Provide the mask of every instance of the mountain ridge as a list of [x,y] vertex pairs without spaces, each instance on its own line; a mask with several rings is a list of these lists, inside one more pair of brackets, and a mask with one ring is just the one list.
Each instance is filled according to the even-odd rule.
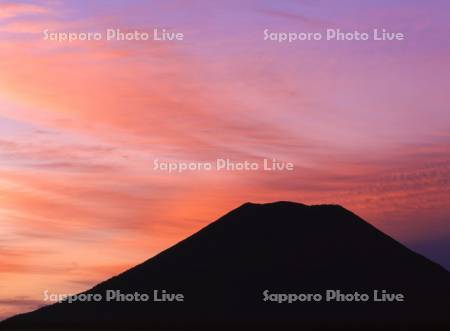
[[[109,288],[124,291],[151,291],[156,288],[184,292],[187,299],[186,304],[146,304],[64,303],[45,307],[33,312],[16,316],[0,323],[0,327],[27,327],[33,326],[58,327],[69,325],[84,327],[151,327],[158,326],[173,327],[180,324],[198,327],[202,325],[256,325],[262,323],[273,325],[330,323],[334,325],[353,322],[374,324],[377,319],[393,324],[447,323],[444,307],[448,300],[445,296],[449,289],[449,273],[444,268],[414,252],[377,229],[352,212],[339,205],[307,205],[284,201],[265,204],[245,203],[178,243],[138,265],[97,285],[82,293],[105,293]],[[263,289],[281,292],[321,292],[335,288],[344,291],[363,291],[378,290],[405,291],[409,300],[404,305],[340,304],[304,304],[299,312],[296,306],[273,306],[262,300]]]

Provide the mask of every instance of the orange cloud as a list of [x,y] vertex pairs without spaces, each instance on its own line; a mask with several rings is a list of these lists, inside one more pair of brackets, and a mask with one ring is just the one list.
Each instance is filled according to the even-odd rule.
[[51,12],[51,10],[45,6],[28,3],[4,2],[0,4],[0,19],[10,18],[13,17],[25,15],[47,14]]

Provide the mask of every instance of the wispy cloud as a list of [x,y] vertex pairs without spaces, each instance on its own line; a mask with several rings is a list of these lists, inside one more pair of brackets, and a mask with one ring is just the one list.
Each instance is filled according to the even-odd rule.
[[35,4],[31,3],[21,2],[2,2],[0,5],[0,19],[10,18],[20,16],[29,15],[48,14],[52,12],[48,7],[49,6]]

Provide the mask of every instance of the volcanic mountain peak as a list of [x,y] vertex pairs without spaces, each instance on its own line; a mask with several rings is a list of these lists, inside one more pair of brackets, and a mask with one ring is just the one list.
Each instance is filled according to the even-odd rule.
[[[41,327],[52,328],[78,327],[82,329],[119,327],[128,329],[157,327],[166,328],[188,327],[197,328],[203,325],[207,328],[272,325],[275,329],[288,323],[300,326],[311,323],[316,327],[322,323],[333,325],[349,322],[366,323],[366,328],[380,321],[388,323],[395,329],[400,325],[412,325],[417,323],[449,325],[447,310],[450,285],[448,272],[438,265],[415,253],[339,205],[307,205],[284,201],[265,204],[245,203],[191,236],[141,264],[96,286],[85,293],[104,296],[107,291],[116,290],[126,293],[151,293],[162,290],[182,293],[186,299],[183,303],[139,302],[97,302],[59,303],[27,314],[19,315],[1,323],[0,327],[19,328]],[[407,299],[401,303],[313,302],[288,305],[273,304],[263,301],[263,293],[267,290],[276,293],[308,293],[323,294],[328,290],[337,290],[345,293],[387,291],[402,294]]]

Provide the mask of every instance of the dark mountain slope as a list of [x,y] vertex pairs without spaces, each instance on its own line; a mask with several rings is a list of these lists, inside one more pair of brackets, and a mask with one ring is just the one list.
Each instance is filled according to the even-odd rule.
[[[103,302],[63,303],[43,308],[31,313],[16,316],[0,324],[0,328],[28,328],[32,327],[59,328],[128,328],[151,327],[184,328],[253,326],[258,328],[287,326],[332,327],[355,325],[393,327],[444,327],[449,325],[448,315],[450,287],[449,271],[411,251],[342,207],[333,205],[308,206],[289,202],[278,202],[269,204],[244,204],[185,240],[143,263],[98,285],[87,292],[104,294],[106,290],[119,290],[123,293],[153,293],[154,289],[184,294],[185,302]],[[319,293],[325,296],[326,290],[339,290],[345,293],[368,293],[372,299],[374,290],[402,293],[405,297],[405,302],[325,302],[303,302],[287,303],[265,302],[263,293],[266,289],[271,293]]]

